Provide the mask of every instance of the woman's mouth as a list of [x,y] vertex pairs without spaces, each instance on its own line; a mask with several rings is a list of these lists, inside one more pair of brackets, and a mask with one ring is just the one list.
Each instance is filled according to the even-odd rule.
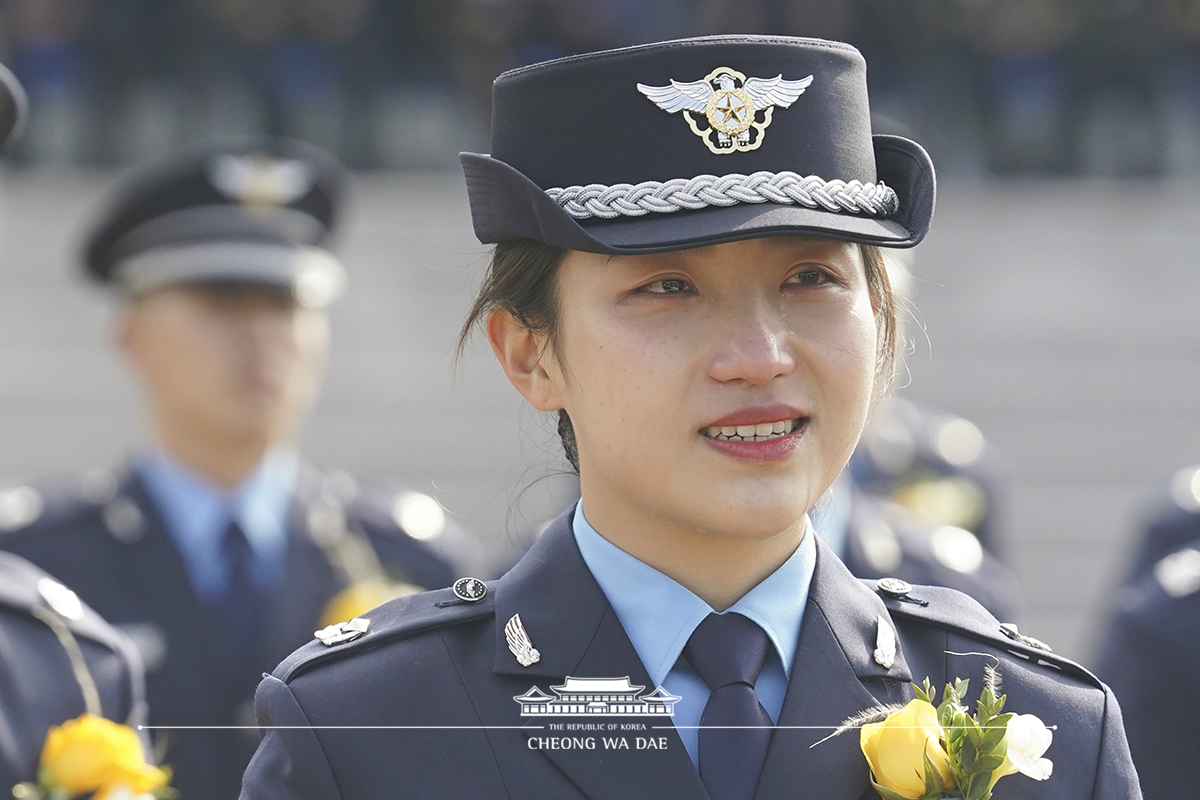
[[785,437],[797,430],[807,419],[803,417],[748,425],[709,426],[700,430],[701,436],[720,441],[751,442],[762,442]]

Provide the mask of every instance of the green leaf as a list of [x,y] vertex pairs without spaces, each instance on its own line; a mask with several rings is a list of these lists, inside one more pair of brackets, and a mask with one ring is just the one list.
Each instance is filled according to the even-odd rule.
[[994,754],[979,757],[976,762],[976,768],[979,773],[985,775],[990,779],[994,772],[1001,767],[1005,759],[1003,755]]
[[[892,790],[886,788],[876,783],[872,776],[871,783],[874,790],[885,800],[910,800],[910,799]],[[925,800],[923,798],[919,800]]]
[[995,751],[1006,752],[1006,730],[1007,720],[1001,721],[999,717],[988,722],[988,727],[985,731],[981,749],[985,752],[991,752]]
[[945,789],[945,783],[940,773],[932,761],[927,750],[923,754],[924,758],[925,796],[939,796]]
[[969,773],[974,771],[974,764],[978,755],[978,751],[976,746],[969,736],[963,738],[958,755],[958,760],[963,770]]

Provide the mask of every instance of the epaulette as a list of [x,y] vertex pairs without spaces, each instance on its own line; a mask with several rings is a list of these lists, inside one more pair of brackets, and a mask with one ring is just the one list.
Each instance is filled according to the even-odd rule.
[[915,586],[893,577],[879,580],[864,580],[866,584],[881,597],[893,617],[907,618],[946,629],[993,646],[1031,663],[1065,673],[1101,689],[1103,683],[1088,670],[1074,661],[1054,653],[1048,645],[1034,638],[1021,634],[1014,624],[1000,622],[976,601],[963,593],[948,588],[922,585]]
[[106,469],[93,469],[79,475],[42,481],[35,485],[13,485],[0,489],[0,539],[18,540],[28,534],[36,535],[48,530],[58,530],[85,517],[100,513],[117,494],[119,486],[117,477]]
[[486,618],[494,614],[494,596],[482,581],[469,578],[457,581],[454,587],[400,597],[349,621],[316,632],[314,640],[295,651],[275,669],[273,676],[286,682],[317,666],[375,648],[381,645],[421,633]]
[[73,633],[103,645],[114,651],[127,652],[129,647],[127,640],[122,637],[95,612],[80,600],[76,594],[50,575],[16,555],[0,551],[0,606],[14,609],[24,615],[31,615],[34,608],[42,608],[54,612]]

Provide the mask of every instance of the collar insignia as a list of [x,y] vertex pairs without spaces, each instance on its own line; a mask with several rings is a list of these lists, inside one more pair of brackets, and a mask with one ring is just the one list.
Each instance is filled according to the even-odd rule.
[[874,659],[878,664],[886,669],[890,669],[895,662],[897,651],[897,644],[895,633],[887,620],[882,616],[877,616],[877,635],[876,648],[873,655]]
[[[771,124],[774,106],[787,108],[799,98],[813,81],[813,75],[797,80],[784,80],[781,74],[773,78],[751,78],[728,67],[719,67],[699,81],[681,82],[672,79],[667,86],[653,86],[637,83],[637,89],[660,108],[672,114],[681,111],[691,130],[704,141],[711,153],[722,154],[755,150],[761,145],[766,128]],[[703,115],[700,123],[692,114]]]
[[528,667],[540,661],[540,652],[533,646],[528,634],[525,630],[518,614],[514,614],[505,626],[505,636],[510,650],[523,667]]

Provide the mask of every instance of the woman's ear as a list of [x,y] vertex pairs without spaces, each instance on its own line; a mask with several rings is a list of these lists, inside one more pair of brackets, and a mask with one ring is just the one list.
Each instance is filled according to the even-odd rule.
[[487,315],[486,328],[489,343],[508,379],[530,404],[542,411],[553,411],[563,408],[561,387],[561,375],[556,368],[547,369],[545,362],[553,358],[542,358],[546,351],[545,336],[530,331],[521,324],[508,311],[494,310]]

